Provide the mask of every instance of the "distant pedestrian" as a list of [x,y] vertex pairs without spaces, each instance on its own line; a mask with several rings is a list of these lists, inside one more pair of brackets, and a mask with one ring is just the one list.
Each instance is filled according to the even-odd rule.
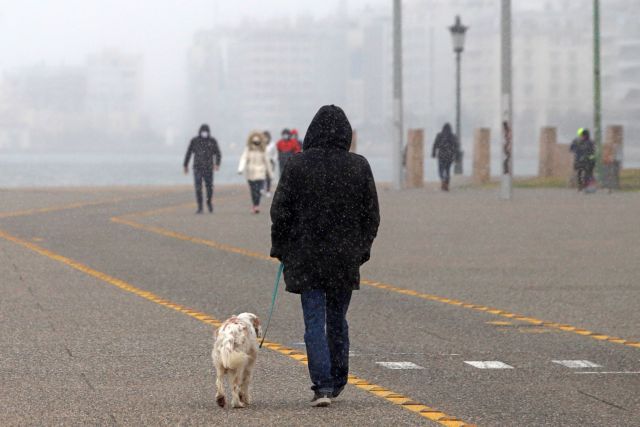
[[593,172],[595,165],[595,144],[590,138],[589,129],[578,129],[577,137],[572,142],[570,146],[570,150],[574,155],[574,168],[577,177],[578,191],[581,191],[587,188],[593,181]]
[[281,134],[281,139],[277,142],[278,159],[280,174],[282,174],[284,170],[284,167],[287,162],[292,156],[300,151],[300,146],[298,142],[292,138],[292,134],[290,130],[285,128]]
[[269,131],[262,132],[265,137],[267,145],[266,146],[266,154],[270,164],[273,176],[268,176],[265,183],[264,195],[271,198],[272,182],[275,178],[276,164],[278,157],[278,153],[277,149],[276,142],[272,140],[271,135]]
[[207,197],[206,201],[209,212],[213,213],[213,206],[212,202],[213,192],[213,172],[219,170],[222,155],[217,142],[210,134],[210,130],[208,124],[204,124],[200,127],[198,135],[191,140],[184,160],[184,173],[188,175],[189,169],[189,163],[192,153],[194,157],[193,167],[195,190],[198,208],[196,213],[200,215],[203,211],[202,182],[205,182]]
[[311,388],[314,392],[312,406],[327,406],[340,394],[347,382],[349,369],[349,337],[346,316],[353,290],[359,289],[359,267],[368,260],[380,219],[375,183],[369,164],[364,157],[350,152],[352,129],[342,109],[333,105],[322,107],[314,117],[305,136],[302,153],[291,158],[283,172],[276,190],[271,210],[272,228],[271,232],[272,242],[271,255],[284,263],[284,277],[287,291],[301,295],[309,373],[313,384]]
[[452,132],[450,124],[446,123],[443,127],[442,131],[438,134],[433,145],[432,154],[432,158],[438,158],[438,168],[442,191],[449,191],[450,173],[450,168],[456,157],[458,149],[458,144],[457,137]]
[[266,154],[266,141],[262,132],[253,131],[250,135],[239,163],[238,172],[240,174],[244,173],[249,185],[252,203],[252,212],[257,215],[260,211],[259,209],[261,194],[261,190],[263,190],[266,179],[272,176],[271,166]]

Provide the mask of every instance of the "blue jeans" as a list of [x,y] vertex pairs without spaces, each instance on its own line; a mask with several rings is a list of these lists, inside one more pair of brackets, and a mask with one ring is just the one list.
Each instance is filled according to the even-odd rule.
[[348,325],[346,316],[352,294],[352,290],[320,289],[316,289],[302,292],[301,298],[305,327],[305,333],[304,338],[307,352],[309,373],[313,384],[311,388],[316,392],[329,394],[345,386],[348,379],[349,357],[349,346]]

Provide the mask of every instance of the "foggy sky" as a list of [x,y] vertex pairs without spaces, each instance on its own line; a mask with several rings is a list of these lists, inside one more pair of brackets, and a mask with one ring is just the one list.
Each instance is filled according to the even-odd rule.
[[164,100],[183,98],[187,50],[197,30],[211,28],[215,25],[230,25],[246,20],[265,20],[277,17],[295,18],[304,14],[319,17],[335,12],[343,2],[351,12],[366,5],[385,5],[385,0],[330,0],[312,1],[286,0],[244,0],[240,1],[210,0],[54,0],[0,0],[0,74],[26,66],[42,63],[53,66],[82,64],[87,55],[113,48],[128,54],[142,55],[144,59],[144,91],[143,108],[158,120],[177,115],[182,105],[167,105]]

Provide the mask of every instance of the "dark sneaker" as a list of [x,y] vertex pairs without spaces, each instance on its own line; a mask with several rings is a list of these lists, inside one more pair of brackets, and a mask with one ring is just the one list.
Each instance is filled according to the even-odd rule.
[[332,398],[337,398],[341,393],[344,389],[344,386],[334,389],[334,390],[331,395]]
[[311,406],[314,407],[328,407],[331,403],[330,393],[316,393],[313,398],[311,402]]
[[213,213],[213,206],[211,202],[209,202],[208,204],[207,202],[208,211],[211,213]]
[[196,212],[196,214],[202,214],[203,212],[202,208],[199,208]]

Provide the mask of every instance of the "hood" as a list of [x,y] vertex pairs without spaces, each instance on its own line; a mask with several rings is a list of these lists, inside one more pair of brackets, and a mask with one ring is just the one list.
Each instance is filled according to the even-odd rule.
[[449,123],[446,123],[443,127],[442,132],[443,134],[447,134],[448,135],[452,134],[452,132],[451,127]]
[[309,125],[303,143],[303,150],[307,150],[311,148],[335,147],[348,151],[351,145],[352,133],[352,128],[344,112],[341,108],[334,105],[328,105],[320,108]]
[[258,137],[260,139],[261,143],[259,147],[263,150],[266,148],[267,142],[263,132],[257,131],[252,131],[249,135],[246,144],[250,149],[255,149],[255,147],[251,142],[254,137]]
[[209,135],[211,134],[209,126],[206,124],[202,124],[200,127],[198,134],[199,135],[203,132],[205,131],[209,133]]

